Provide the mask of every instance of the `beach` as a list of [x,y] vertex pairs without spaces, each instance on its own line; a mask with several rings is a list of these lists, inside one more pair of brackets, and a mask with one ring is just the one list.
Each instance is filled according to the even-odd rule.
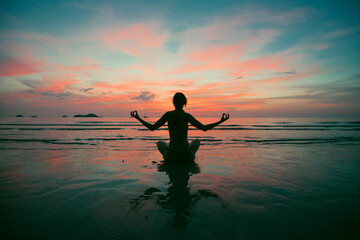
[[[156,131],[149,131],[133,118],[27,118],[14,118],[0,118],[0,163],[1,239],[316,239],[355,239],[360,236],[357,229],[360,213],[360,119],[233,118],[212,130],[205,132],[189,128],[189,140],[198,139],[202,142],[194,163],[165,164],[156,147],[157,140],[168,141],[168,134],[166,126]],[[210,123],[220,119],[204,118],[199,120],[204,123]],[[147,118],[150,123],[157,119]]]

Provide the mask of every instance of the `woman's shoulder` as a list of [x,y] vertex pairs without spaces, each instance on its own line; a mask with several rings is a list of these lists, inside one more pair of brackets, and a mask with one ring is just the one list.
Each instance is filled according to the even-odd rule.
[[174,111],[168,111],[163,115],[169,115],[173,114]]
[[183,110],[171,110],[173,111],[169,111],[165,113],[167,116],[171,116],[175,115],[180,116],[178,115],[179,113],[182,114],[187,118],[187,117],[191,117],[191,114],[188,113]]
[[193,116],[189,113],[184,111],[184,113],[187,117],[191,117]]
[[164,114],[171,114],[180,113],[189,114],[183,110],[171,110],[173,111],[169,111]]

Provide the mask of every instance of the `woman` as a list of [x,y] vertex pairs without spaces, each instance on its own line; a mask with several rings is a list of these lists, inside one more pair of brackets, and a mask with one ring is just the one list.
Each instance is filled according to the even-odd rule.
[[155,123],[151,124],[145,121],[139,117],[137,111],[132,111],[130,115],[140,121],[143,125],[152,131],[157,129],[162,126],[168,121],[168,126],[170,138],[170,142],[168,146],[164,141],[158,141],[157,146],[163,157],[165,161],[193,161],[195,158],[195,154],[198,149],[200,145],[200,141],[198,139],[193,141],[189,144],[187,139],[188,133],[188,122],[195,127],[204,131],[211,129],[225,121],[229,119],[229,114],[223,113],[221,119],[217,122],[208,125],[204,125],[197,120],[190,114],[185,112],[183,108],[187,103],[187,99],[183,93],[178,92],[174,95],[173,99],[173,103],[175,107],[175,110],[167,112]]

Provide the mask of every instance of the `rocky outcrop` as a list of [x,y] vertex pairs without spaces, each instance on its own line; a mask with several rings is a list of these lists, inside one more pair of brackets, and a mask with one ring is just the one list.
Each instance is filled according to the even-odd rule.
[[101,116],[97,116],[97,115],[93,113],[90,113],[86,115],[79,115],[81,114],[75,115],[73,116],[75,117],[99,117]]

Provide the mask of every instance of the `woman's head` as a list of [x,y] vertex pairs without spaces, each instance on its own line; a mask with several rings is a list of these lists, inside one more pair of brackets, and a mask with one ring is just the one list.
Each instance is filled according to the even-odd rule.
[[174,95],[173,99],[173,103],[176,109],[181,109],[184,107],[182,106],[186,106],[187,102],[187,99],[183,93],[179,92],[178,92]]

